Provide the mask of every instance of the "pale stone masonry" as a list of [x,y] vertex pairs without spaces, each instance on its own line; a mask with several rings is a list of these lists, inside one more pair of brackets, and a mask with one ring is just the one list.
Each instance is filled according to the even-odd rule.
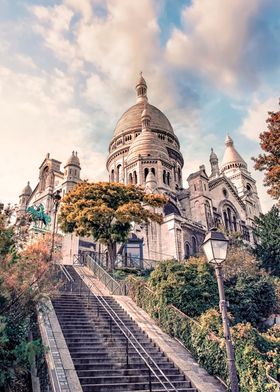
[[[109,147],[109,155],[107,161],[107,169],[109,173],[109,181],[140,185],[149,193],[164,193],[169,199],[163,210],[164,219],[162,224],[134,225],[130,240],[121,250],[129,256],[153,260],[163,260],[171,257],[181,260],[197,253],[207,230],[216,225],[222,224],[230,232],[240,232],[245,240],[254,243],[252,228],[254,217],[259,215],[261,209],[256,186],[256,182],[248,171],[247,164],[237,151],[230,136],[226,136],[224,156],[220,165],[216,154],[212,149],[209,157],[211,172],[207,173],[203,164],[187,178],[188,187],[184,188],[182,174],[184,159],[180,150],[180,143],[168,118],[157,108],[149,103],[147,93],[147,84],[141,73],[136,85],[136,103],[122,115],[116,125]],[[46,212],[52,215],[53,211],[52,193],[61,189],[61,196],[65,194],[81,181],[80,173],[81,167],[77,153],[73,152],[61,171],[61,163],[47,155],[39,169],[39,182],[32,191],[29,183],[20,194],[19,213],[25,210],[28,206],[43,204]],[[64,250],[65,262],[72,263],[74,254],[88,246],[97,249],[97,244],[88,244],[86,239],[75,240],[66,236]]]

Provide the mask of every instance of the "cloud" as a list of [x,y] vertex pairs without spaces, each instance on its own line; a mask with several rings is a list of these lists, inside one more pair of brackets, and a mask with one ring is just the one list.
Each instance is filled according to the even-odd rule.
[[260,8],[261,4],[261,0],[248,0],[244,6],[244,0],[193,0],[193,2],[185,7],[182,12],[182,29],[174,28],[170,38],[167,43],[166,52],[166,58],[173,65],[187,69],[192,69],[200,73],[215,84],[216,86],[226,88],[230,90],[236,87],[239,78],[249,81],[254,82],[254,74],[252,74],[250,65],[245,61],[246,57],[246,51],[252,32],[252,23]]
[[1,189],[0,194],[4,201],[17,201],[17,196],[27,180],[31,180],[32,187],[36,186],[38,175],[38,168],[48,150],[52,157],[65,162],[73,149],[78,150],[81,161],[83,177],[99,179],[106,177],[105,166],[106,154],[92,151],[91,145],[98,143],[92,131],[95,125],[92,117],[74,104],[74,90],[73,86],[74,80],[60,71],[56,70],[50,74],[43,72],[39,75],[33,76],[24,72],[16,72],[2,66],[0,70],[0,117],[3,124],[1,131],[1,160],[3,164],[0,167]]
[[243,135],[252,140],[259,141],[259,134],[267,129],[266,121],[268,117],[268,111],[278,111],[279,109],[278,101],[278,97],[275,93],[275,96],[268,98],[265,100],[260,100],[256,98],[253,101],[251,105],[247,110],[246,116],[245,116],[239,129],[239,132]]
[[[225,1],[219,9],[219,0],[212,0],[210,9],[205,0],[197,0],[183,10],[183,30],[174,30],[165,51],[158,22],[160,13],[159,2],[151,0],[134,1],[128,0],[63,0],[58,4],[29,6],[29,16],[24,21],[21,36],[27,35],[26,47],[21,48],[13,44],[11,37],[18,37],[19,32],[12,34],[13,24],[7,24],[3,38],[5,45],[1,46],[0,81],[0,117],[3,125],[2,131],[1,160],[6,164],[0,166],[0,196],[12,201],[29,178],[35,186],[38,173],[36,169],[48,151],[52,157],[65,162],[72,150],[78,150],[82,166],[82,176],[91,180],[107,179],[105,164],[108,146],[117,120],[127,108],[135,103],[135,81],[141,69],[148,84],[149,101],[163,111],[169,119],[180,142],[185,161],[185,171],[186,175],[207,161],[210,147],[220,143],[219,135],[213,135],[202,120],[203,105],[200,106],[200,86],[192,87],[192,80],[187,81],[184,72],[178,72],[178,65],[204,74],[220,85],[232,86],[236,82],[243,58],[243,46],[250,34],[250,21],[258,11],[259,0],[249,0],[241,10],[240,0],[233,2]],[[223,45],[216,46],[222,30],[223,34]],[[237,18],[242,25],[236,27]],[[236,50],[231,53],[230,45]],[[177,41],[176,34],[182,37]]]

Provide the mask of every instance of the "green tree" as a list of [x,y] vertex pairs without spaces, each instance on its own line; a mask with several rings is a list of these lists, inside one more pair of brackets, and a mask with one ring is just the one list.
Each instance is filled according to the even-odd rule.
[[182,311],[192,317],[197,317],[210,308],[218,306],[218,293],[216,279],[212,267],[206,262],[204,258],[190,258],[187,263],[178,262],[173,260],[161,262],[152,273],[149,280],[151,286],[158,296],[160,300],[167,304],[171,304],[177,307]]
[[266,172],[265,173],[264,185],[269,187],[268,192],[273,198],[279,201],[280,197],[280,111],[276,112],[269,112],[269,116],[267,120],[268,127],[267,125],[268,130],[260,134],[260,145],[262,149],[265,153],[260,155],[256,158],[252,158],[255,162],[255,169]]
[[130,231],[132,222],[141,223],[147,223],[151,221],[162,222],[162,215],[154,210],[158,207],[163,206],[166,201],[165,196],[161,195],[146,194],[142,188],[132,185],[127,186],[119,183],[109,183],[105,182],[93,183],[83,182],[77,186],[62,199],[61,208],[59,220],[62,228],[65,232],[74,232],[79,235],[86,236],[93,236],[94,239],[107,246],[110,262],[110,269],[113,269],[116,256],[116,242],[126,242]]
[[254,232],[258,240],[257,244],[253,251],[254,255],[261,261],[261,265],[265,270],[274,275],[280,277],[280,218],[279,209],[274,205],[269,212],[265,214],[261,214],[260,217],[255,219],[255,228]]
[[249,322],[256,327],[260,326],[263,320],[271,315],[276,308],[277,304],[275,283],[271,277],[267,275],[260,274],[251,275],[244,273],[237,277],[237,276],[225,282],[226,290],[226,297],[229,302],[229,311],[234,317],[234,323],[245,322]]

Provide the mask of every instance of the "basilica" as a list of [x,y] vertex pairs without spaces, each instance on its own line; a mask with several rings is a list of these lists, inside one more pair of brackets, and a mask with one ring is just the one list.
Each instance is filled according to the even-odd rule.
[[[247,165],[236,149],[230,136],[226,136],[224,156],[221,163],[212,148],[209,156],[211,172],[207,173],[203,164],[187,178],[188,188],[183,188],[182,173],[184,158],[180,151],[180,143],[168,119],[159,109],[148,102],[146,81],[141,74],[136,84],[136,103],[122,115],[116,125],[109,147],[107,166],[109,181],[142,186],[148,193],[164,193],[169,199],[163,210],[163,224],[153,223],[146,225],[134,225],[128,243],[124,246],[120,246],[121,252],[126,252],[127,256],[158,261],[172,257],[181,260],[197,253],[207,230],[218,225],[223,226],[227,232],[239,232],[244,240],[253,243],[253,225],[254,217],[259,215],[261,209],[255,181],[248,170]],[[19,211],[23,211],[30,205],[43,204],[47,213],[52,214],[53,204],[52,194],[59,189],[62,196],[81,181],[80,175],[81,167],[77,153],[73,152],[62,171],[60,162],[47,155],[39,169],[39,182],[33,191],[28,183],[21,193]],[[83,247],[97,247],[91,240],[83,239],[69,240],[69,236],[64,237],[70,252],[64,254],[69,259]]]

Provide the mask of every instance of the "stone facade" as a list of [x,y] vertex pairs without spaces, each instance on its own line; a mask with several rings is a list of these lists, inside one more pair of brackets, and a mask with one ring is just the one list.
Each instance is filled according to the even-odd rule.
[[[157,108],[148,102],[146,82],[141,74],[136,86],[136,103],[123,114],[117,123],[109,148],[109,155],[107,161],[107,169],[109,173],[109,181],[140,185],[149,193],[164,193],[169,199],[163,210],[164,219],[162,224],[134,225],[129,244],[119,247],[126,255],[143,257],[148,260],[161,260],[173,257],[181,260],[197,253],[207,230],[214,226],[223,225],[230,232],[241,232],[244,239],[253,243],[252,227],[254,217],[259,215],[261,210],[255,181],[248,171],[246,163],[237,151],[231,138],[227,136],[225,143],[225,152],[221,165],[215,152],[211,148],[210,159],[211,173],[206,173],[205,165],[201,165],[197,171],[189,175],[187,188],[182,187],[182,172],[184,160],[180,150],[180,143],[167,117]],[[60,169],[61,163],[47,155],[39,169],[39,181],[33,192],[29,184],[23,190],[20,196],[19,212],[25,211],[28,206],[42,204],[49,215],[53,215],[53,193],[57,190],[61,190],[61,197],[81,181],[80,176],[81,167],[77,153],[73,152],[64,167],[64,173]],[[81,240],[73,237],[65,239],[66,248],[64,257],[72,260],[79,247],[87,246],[87,239]],[[91,251],[96,246],[92,242]]]
[[236,150],[232,139],[228,135],[225,142],[226,147],[221,166],[215,152],[211,149],[210,159],[211,173],[207,174],[204,165],[199,166],[199,170],[189,175],[187,188],[182,188],[182,170],[184,162],[180,149],[180,144],[168,119],[161,111],[147,101],[147,84],[141,74],[136,86],[136,103],[125,112],[117,123],[112,140],[109,146],[109,155],[107,161],[107,169],[109,173],[109,180],[127,184],[131,183],[143,186],[147,192],[157,192],[164,193],[169,199],[168,204],[163,208],[164,222],[160,225],[154,223],[148,226],[134,227],[134,234],[143,241],[143,253],[145,259],[160,260],[170,257],[181,259],[196,254],[204,238],[205,232],[213,226],[222,225],[230,232],[241,232],[245,240],[254,242],[252,231],[253,219],[260,214],[260,205],[256,187],[256,183],[247,169],[247,164]]
[[[64,166],[64,171],[61,170],[61,162],[55,159],[51,158],[49,152],[46,156],[39,168],[39,180],[33,191],[31,188],[29,182],[24,188],[19,197],[18,214],[24,213],[28,207],[43,205],[45,213],[51,217],[51,224],[45,229],[52,231],[54,228],[56,232],[59,231],[54,220],[54,201],[53,194],[59,190],[62,197],[81,181],[80,175],[81,167],[77,152],[73,151],[71,155]],[[67,264],[72,263],[75,256],[84,243],[91,251],[95,246],[91,240],[78,238],[73,234],[68,234],[63,236],[62,251],[63,262]],[[33,230],[31,230],[31,239],[40,232],[40,228],[35,230],[33,226]]]

